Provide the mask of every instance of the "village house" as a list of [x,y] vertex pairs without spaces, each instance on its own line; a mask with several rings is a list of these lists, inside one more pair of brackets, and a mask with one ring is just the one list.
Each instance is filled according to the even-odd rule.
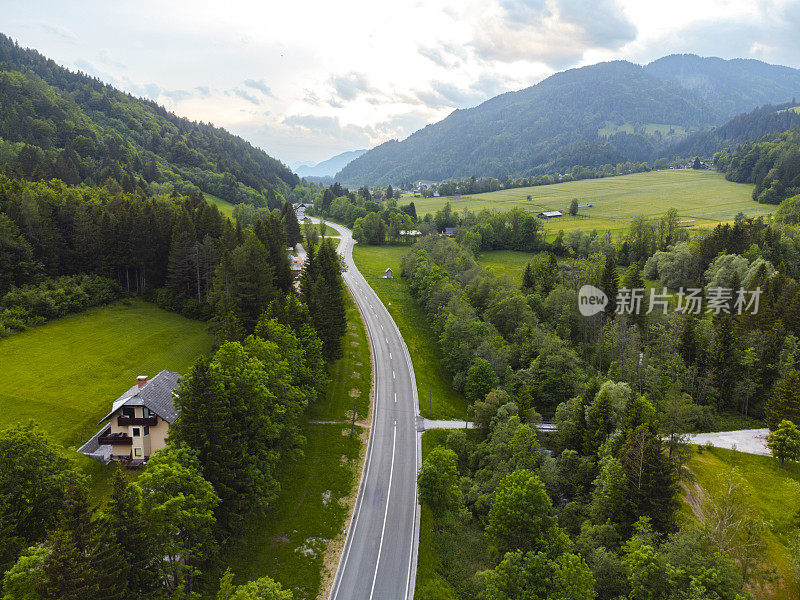
[[113,462],[122,462],[132,466],[142,465],[153,453],[165,447],[166,438],[170,425],[176,421],[180,415],[174,404],[174,392],[181,374],[164,370],[148,381],[148,376],[139,376],[136,384],[113,402],[112,409],[99,423],[108,423],[77,451],[106,464]]

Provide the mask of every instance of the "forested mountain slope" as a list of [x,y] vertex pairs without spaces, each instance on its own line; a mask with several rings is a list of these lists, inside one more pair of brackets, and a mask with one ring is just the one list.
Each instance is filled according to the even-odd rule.
[[299,178],[285,165],[244,140],[210,124],[193,122],[176,116],[154,102],[133,97],[84,74],[71,72],[33,50],[20,47],[9,38],[0,34],[0,165],[27,178],[36,179],[56,177],[68,183],[84,182],[101,184],[110,179],[117,181],[126,192],[138,186],[144,187],[168,184],[187,194],[194,186],[234,203],[277,204],[280,191],[296,184]]
[[800,95],[800,71],[784,66],[774,65],[751,59],[738,59],[726,60],[714,57],[700,57],[696,55],[685,54],[666,56],[647,65],[644,69],[652,75],[698,93],[705,100],[730,117],[739,113],[750,111],[757,106],[787,102]]
[[[504,178],[565,171],[575,165],[590,167],[627,161],[649,161],[661,156],[667,148],[687,134],[724,123],[746,105],[748,110],[775,97],[787,102],[800,88],[800,71],[747,60],[723,70],[714,59],[684,60],[701,67],[694,70],[678,58],[645,67],[622,61],[603,63],[558,73],[531,87],[497,96],[472,109],[457,110],[440,122],[421,129],[402,142],[388,141],[348,164],[337,176],[337,180],[349,185],[395,183],[424,179],[437,181],[468,176]],[[732,98],[727,98],[733,77],[741,70],[740,89]],[[701,86],[688,76],[695,72],[707,85]],[[773,80],[761,73],[772,73]],[[791,75],[780,79],[784,71]]]
[[721,150],[728,148],[734,150],[746,142],[755,140],[765,135],[782,132],[795,127],[800,127],[800,113],[795,111],[792,102],[778,106],[770,105],[760,107],[748,113],[741,114],[720,126],[697,132],[671,145],[665,153],[666,157],[684,157],[701,156],[708,157]]

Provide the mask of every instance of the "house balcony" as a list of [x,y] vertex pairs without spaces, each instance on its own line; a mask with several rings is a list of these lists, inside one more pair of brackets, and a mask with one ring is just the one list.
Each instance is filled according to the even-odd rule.
[[129,436],[122,433],[113,433],[112,435],[110,428],[109,428],[98,437],[98,443],[101,445],[132,445],[132,437]]
[[131,425],[142,426],[156,426],[158,418],[157,416],[145,417],[133,417],[119,416],[117,420],[118,426],[127,426]]

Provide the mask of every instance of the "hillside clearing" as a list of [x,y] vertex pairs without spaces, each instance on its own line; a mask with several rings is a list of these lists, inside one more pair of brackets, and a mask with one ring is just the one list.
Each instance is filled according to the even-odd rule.
[[208,193],[204,193],[206,201],[217,206],[222,214],[230,218],[234,217],[233,216],[233,210],[235,205],[229,202],[218,197]]

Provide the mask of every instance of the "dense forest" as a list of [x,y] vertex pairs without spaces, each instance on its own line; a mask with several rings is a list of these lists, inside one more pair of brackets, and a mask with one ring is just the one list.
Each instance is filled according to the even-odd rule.
[[[692,598],[741,599],[776,576],[765,561],[764,520],[747,507],[740,473],[730,472],[695,508],[696,520],[679,520],[679,484],[688,481],[686,432],[714,429],[721,414],[764,419],[772,430],[769,444],[783,461],[782,447],[800,460],[798,369],[800,238],[796,229],[744,217],[694,236],[678,226],[675,210],[658,220],[636,219],[621,240],[578,231],[546,243],[540,238],[518,286],[480,266],[474,258],[475,241],[507,231],[515,216],[484,213],[463,217],[455,240],[431,235],[417,242],[403,262],[403,273],[434,330],[454,386],[467,397],[477,434],[455,432],[440,436],[419,473],[420,500],[431,510],[443,586],[420,589],[423,597],[498,600],[526,597],[665,599]],[[717,288],[761,290],[759,311],[745,310],[732,295],[695,313],[686,309],[687,290],[696,289],[707,303]],[[645,289],[645,277],[669,288],[665,309],[652,310],[653,289],[638,312],[624,307],[625,290]],[[578,290],[588,283],[605,291],[611,303],[605,312],[586,318],[579,313]],[[553,437],[537,435],[535,427],[543,415],[557,425]]]
[[714,128],[695,133],[682,140],[671,145],[665,152],[665,156],[672,157],[691,157],[698,156],[709,157],[717,152],[727,148],[732,150],[736,149],[745,142],[755,140],[765,135],[782,132],[792,128],[800,126],[800,113],[790,109],[795,108],[795,103],[792,102],[780,105],[769,105],[760,107],[748,113],[739,115],[724,124]]
[[705,101],[719,108],[724,114],[731,116],[747,112],[758,106],[783,103],[797,96],[800,85],[800,71],[784,66],[768,64],[758,60],[736,58],[728,60],[715,57],[702,57],[690,54],[674,54],[656,60],[645,66],[645,70],[652,75],[695,92]]
[[84,74],[71,72],[33,50],[20,47],[9,38],[0,34],[0,165],[9,173],[36,180],[57,178],[69,183],[104,184],[112,180],[128,193],[140,188],[154,194],[171,192],[173,188],[186,195],[196,188],[234,203],[245,202],[279,208],[283,195],[298,183],[298,178],[284,165],[243,140],[217,127],[177,117],[152,101],[135,98]]
[[[764,104],[786,102],[800,94],[800,72],[751,60],[723,68],[716,64],[720,60],[694,57],[671,57],[670,62],[642,67],[626,62],[602,63],[556,74],[529,88],[497,96],[474,108],[454,111],[450,116],[411,135],[407,140],[386,142],[348,164],[335,179],[348,185],[383,185],[407,181],[459,179],[472,176],[501,179],[562,173],[576,165],[591,167],[626,162],[650,162],[668,154],[668,147],[686,133],[721,124],[738,113]],[[738,91],[735,95],[726,92],[734,81]],[[730,70],[740,75],[733,79]]]
[[727,179],[737,182],[755,184],[753,199],[761,203],[778,204],[783,200],[800,192],[800,129],[795,128],[777,134],[767,135],[757,140],[745,143],[733,151],[726,149],[714,155],[714,162],[717,168],[725,172]]

